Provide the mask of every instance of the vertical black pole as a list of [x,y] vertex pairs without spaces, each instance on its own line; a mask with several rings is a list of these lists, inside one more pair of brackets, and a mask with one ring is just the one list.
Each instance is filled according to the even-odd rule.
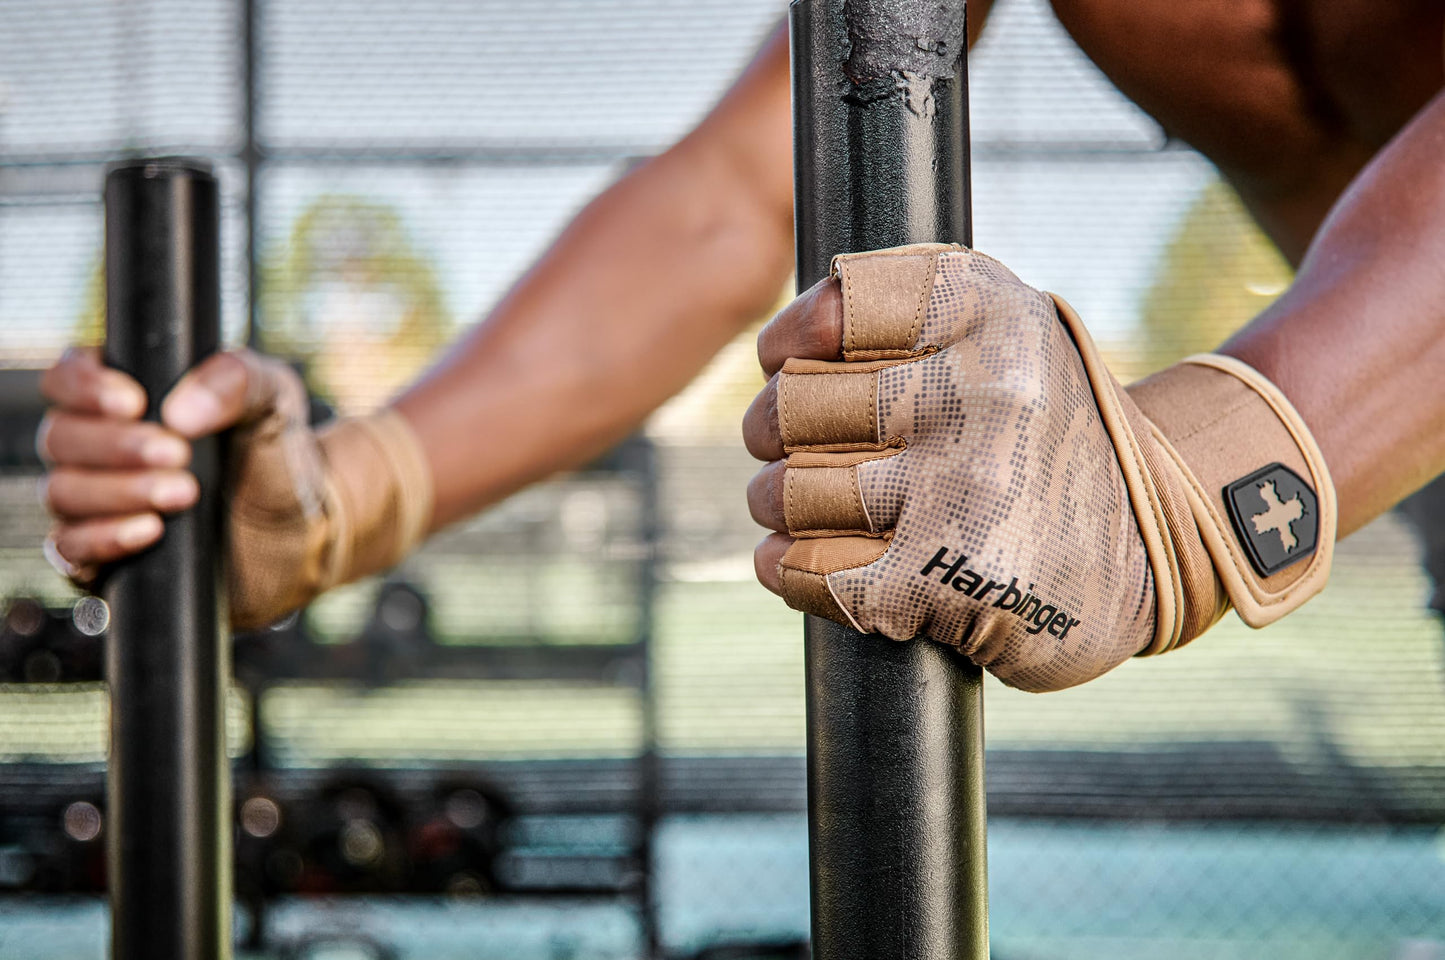
[[640,487],[641,505],[641,532],[646,550],[640,577],[639,602],[639,622],[636,637],[642,719],[642,738],[639,777],[639,891],[641,929],[644,945],[643,960],[658,960],[664,956],[659,921],[659,890],[656,881],[656,829],[663,810],[661,760],[657,739],[658,713],[656,678],[652,662],[660,543],[659,490],[656,452],[648,440],[639,437],[627,444],[627,453]]
[[[814,960],[984,960],[988,954],[982,698],[979,670],[954,652],[933,642],[895,643],[810,617],[806,626],[809,807]],[[791,13],[794,90],[798,284],[803,290],[827,274],[833,254],[925,241],[971,242],[968,155],[965,0],[792,0]]]
[[247,286],[248,307],[245,341],[250,348],[259,349],[261,345],[259,325],[260,305],[259,220],[259,174],[263,158],[258,131],[259,66],[260,48],[260,0],[243,0],[241,7],[243,22],[243,133],[242,159],[244,163],[246,188],[245,211]]
[[[168,520],[162,542],[138,557],[116,565],[102,588],[111,616],[106,664],[111,697],[111,735],[108,771],[108,876],[112,923],[112,960],[214,960],[230,956],[230,894],[229,787],[224,738],[224,701],[228,665],[221,629],[219,477],[221,449],[214,438],[195,443],[192,467],[201,483],[200,505]],[[206,165],[192,160],[139,160],[112,168],[106,180],[106,363],[135,376],[150,397],[147,419],[158,420],[160,401],[186,370],[217,349],[219,338],[219,219],[217,183]]]

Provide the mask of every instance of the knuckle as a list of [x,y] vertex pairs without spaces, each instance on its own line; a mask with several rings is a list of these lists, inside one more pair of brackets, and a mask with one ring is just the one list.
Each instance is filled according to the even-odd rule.
[[62,522],[57,524],[51,536],[51,540],[54,550],[70,569],[86,564],[91,559],[88,544],[89,537],[84,529],[76,525]]
[[841,293],[836,283],[829,283],[819,290],[804,317],[804,332],[810,355],[825,359],[836,357],[840,352],[842,338]]
[[252,380],[250,364],[235,352],[221,352],[209,357],[189,374],[183,383],[192,383],[226,402],[239,402],[246,397]]
[[226,355],[240,372],[236,374],[237,396],[242,406],[242,418],[253,421],[265,419],[277,414],[288,423],[306,423],[309,406],[305,385],[288,364],[277,358],[265,356],[242,348]]
[[114,495],[124,500],[128,504],[140,505],[149,503],[151,493],[157,482],[158,476],[153,472],[148,471],[135,473],[115,478]]
[[98,394],[103,380],[104,370],[96,365],[76,361],[70,364],[66,371],[66,380],[72,394],[71,400],[86,398]]
[[750,481],[748,487],[748,500],[750,511],[755,522],[767,528],[776,530],[782,517],[782,506],[783,502],[781,461],[773,461],[759,470]]
[[87,478],[77,471],[70,469],[57,469],[46,476],[43,492],[43,504],[53,517],[74,519],[97,515],[100,511],[97,501],[97,492]]
[[252,362],[237,352],[222,352],[207,360],[200,374],[203,380],[210,386],[244,394],[252,378],[251,373]]
[[98,366],[95,351],[89,348],[80,348],[72,346],[66,349],[56,361],[42,374],[40,386],[42,393],[54,400],[53,394],[64,393],[71,383],[91,372]]
[[37,498],[42,506],[54,516],[60,515],[69,495],[68,487],[70,483],[69,473],[63,470],[53,470],[41,478],[37,486]]

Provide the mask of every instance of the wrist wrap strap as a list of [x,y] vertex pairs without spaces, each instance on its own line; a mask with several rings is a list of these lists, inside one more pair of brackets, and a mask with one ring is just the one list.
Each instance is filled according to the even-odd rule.
[[318,439],[326,463],[324,495],[331,536],[331,548],[320,590],[392,567],[422,540],[431,518],[433,506],[433,485],[424,451],[407,421],[396,411],[388,409],[367,417],[343,420],[324,430]]
[[1336,525],[1336,495],[1325,462],[1305,423],[1282,393],[1265,377],[1236,358],[1214,354],[1195,355],[1124,390],[1110,374],[1076,312],[1060,297],[1053,296],[1061,321],[1078,348],[1106,429],[1113,440],[1155,581],[1158,613],[1154,638],[1139,655],[1160,654],[1184,645],[1204,632],[1234,606],[1245,623],[1258,629],[1299,607],[1325,586],[1331,565]]
[[[1199,354],[1130,387],[1128,393],[1151,423],[1154,439],[1177,468],[1203,547],[1207,550],[1227,598],[1247,625],[1261,628],[1295,609],[1325,586],[1331,565],[1336,530],[1337,498],[1324,458],[1299,413],[1270,381],[1245,363],[1226,355]],[[1187,642],[1194,634],[1186,634],[1178,642]]]
[[423,538],[431,518],[433,487],[426,456],[405,418],[391,410],[330,425],[317,435],[307,426],[299,381],[293,394],[281,398],[272,414],[241,432],[235,437],[237,472],[231,484],[229,593],[232,626],[242,630],[262,628],[332,587],[394,565]]

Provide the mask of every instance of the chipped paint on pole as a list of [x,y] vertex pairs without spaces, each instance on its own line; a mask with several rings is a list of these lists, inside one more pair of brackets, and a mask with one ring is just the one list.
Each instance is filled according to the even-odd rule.
[[849,44],[842,69],[852,88],[844,95],[860,104],[896,97],[915,115],[931,119],[937,106],[933,91],[935,81],[955,81],[967,35],[963,5],[957,3],[937,2],[922,4],[901,3],[896,0],[847,0],[842,11]]

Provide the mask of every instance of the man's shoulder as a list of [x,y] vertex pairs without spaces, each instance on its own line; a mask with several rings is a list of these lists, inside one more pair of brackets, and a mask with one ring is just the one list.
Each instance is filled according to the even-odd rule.
[[1168,134],[1199,148],[1235,179],[1284,188],[1320,180],[1316,168],[1322,164],[1361,164],[1400,129],[1445,83],[1445,0],[1103,0],[1051,0],[1057,16],[1079,45],[1125,94],[1160,122]]

